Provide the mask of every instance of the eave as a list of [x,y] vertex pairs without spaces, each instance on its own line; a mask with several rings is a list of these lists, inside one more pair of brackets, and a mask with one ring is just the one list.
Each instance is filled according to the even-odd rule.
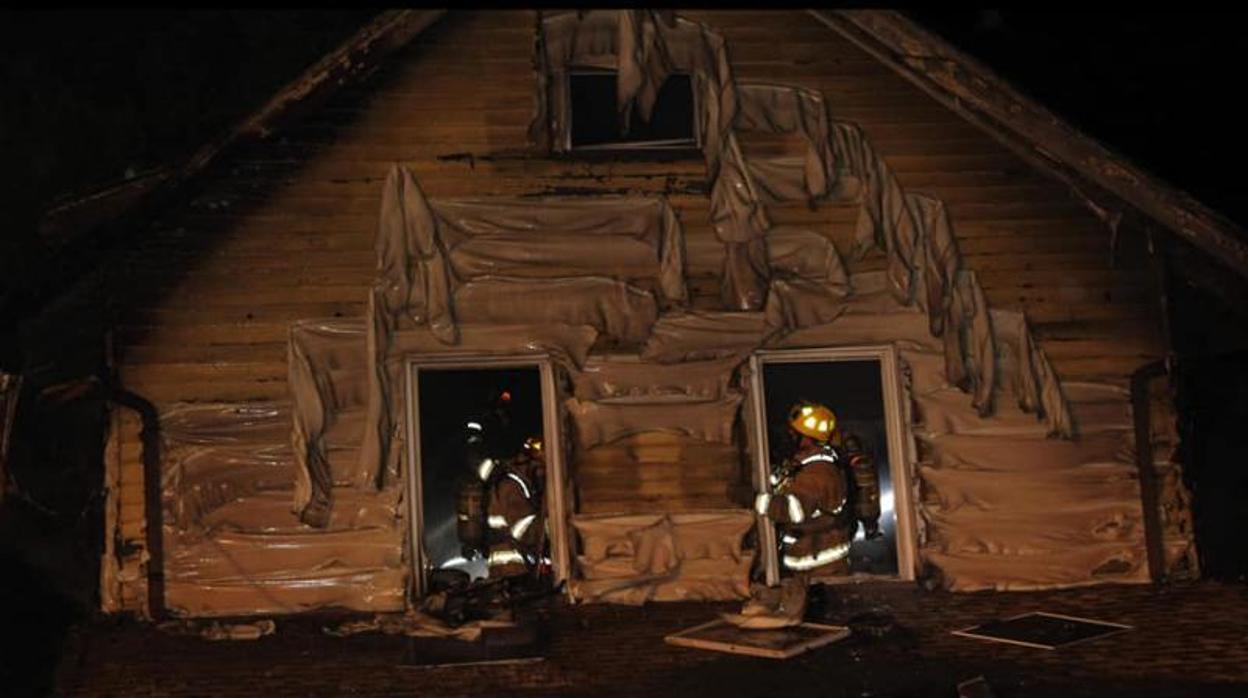
[[883,62],[899,74],[1030,162],[1068,183],[1094,212],[1116,230],[1121,214],[1146,218],[1191,244],[1239,276],[1248,279],[1248,232],[1187,194],[1153,176],[1086,135],[1022,93],[982,64],[893,10],[807,10],[813,17]]

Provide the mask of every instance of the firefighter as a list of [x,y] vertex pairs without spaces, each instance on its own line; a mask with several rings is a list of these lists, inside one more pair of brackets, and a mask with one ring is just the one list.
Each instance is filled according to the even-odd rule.
[[487,406],[467,419],[461,427],[466,468],[460,478],[456,506],[456,525],[464,559],[471,560],[487,549],[487,485],[497,469],[497,464],[508,457],[512,451],[509,446],[512,442],[510,409],[512,397],[509,390],[491,391],[485,402]]
[[542,499],[544,480],[544,447],[541,437],[531,436],[525,440],[520,453],[500,466],[497,473],[492,473],[484,478],[489,493],[487,507],[487,524],[490,543],[487,561],[490,577],[519,575],[530,571],[544,559],[545,533]]
[[824,405],[804,401],[794,405],[789,414],[789,427],[797,443],[795,450],[772,477],[773,493],[758,493],[755,500],[756,511],[779,524],[782,567],[791,572],[812,577],[842,575],[849,573],[848,555],[851,543],[860,522],[867,538],[877,537],[880,512],[878,480],[873,462],[855,437],[843,438],[837,427],[835,414]]

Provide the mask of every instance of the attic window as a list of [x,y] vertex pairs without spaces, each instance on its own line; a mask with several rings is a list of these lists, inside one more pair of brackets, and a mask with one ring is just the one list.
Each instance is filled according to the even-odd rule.
[[569,73],[570,111],[570,147],[575,150],[613,150],[682,149],[697,148],[698,142],[695,126],[692,82],[688,74],[671,74],[660,89],[650,121],[643,120],[635,104],[629,120],[629,133],[624,133],[617,114],[616,71],[583,69]]

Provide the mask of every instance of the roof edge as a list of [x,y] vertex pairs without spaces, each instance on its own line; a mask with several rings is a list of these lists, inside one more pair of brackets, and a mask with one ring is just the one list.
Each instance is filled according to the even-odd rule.
[[[1036,165],[1041,166],[1078,190],[1091,184],[1204,251],[1240,275],[1248,279],[1248,232],[1190,195],[1150,175],[1069,124],[1021,92],[982,63],[893,10],[808,10],[809,14],[889,66],[893,70]],[[1090,201],[1086,202],[1095,210],[1100,207]]]
[[436,10],[392,10],[383,12],[272,95],[268,101],[220,135],[202,146],[177,167],[161,167],[145,176],[96,188],[87,193],[61,199],[43,213],[40,223],[40,236],[52,246],[61,246],[70,243],[104,223],[173,191],[203,171],[224,151],[247,137],[265,137],[274,123],[314,95],[345,84],[374,68],[382,58],[405,45],[446,14],[446,9]]

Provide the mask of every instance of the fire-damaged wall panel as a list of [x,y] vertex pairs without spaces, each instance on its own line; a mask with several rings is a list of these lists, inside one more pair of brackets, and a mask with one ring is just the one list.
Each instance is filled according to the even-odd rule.
[[[571,517],[582,597],[635,603],[649,599],[740,597],[758,558],[750,533],[755,517],[729,490],[746,482],[737,369],[753,349],[893,344],[909,370],[921,492],[922,562],[949,589],[1050,586],[1144,579],[1126,378],[1162,350],[1142,251],[1125,239],[1111,269],[1107,233],[1073,197],[831,31],[798,12],[697,12],[681,25],[674,42],[698,92],[700,153],[577,160],[534,149],[528,139],[535,101],[548,108],[553,70],[533,74],[533,12],[452,13],[393,58],[371,84],[350,87],[205,183],[194,202],[159,226],[128,262],[152,293],[132,306],[119,332],[121,383],[158,405],[164,430],[163,577],[168,608],[194,616],[329,607],[400,609],[409,565],[403,551],[401,365],[407,353],[546,353],[569,378]],[[123,411],[116,421],[114,566],[105,565],[111,609],[144,610],[147,597],[143,456],[137,417]],[[661,30],[629,13],[589,13],[606,61],[626,75]],[[1170,476],[1163,499],[1171,565],[1190,558],[1183,489]],[[1027,488],[1088,512],[1057,525],[1011,498]],[[620,17],[640,28],[638,51],[617,58]],[[646,101],[645,81],[628,97]],[[728,97],[709,113],[708,96]]]

